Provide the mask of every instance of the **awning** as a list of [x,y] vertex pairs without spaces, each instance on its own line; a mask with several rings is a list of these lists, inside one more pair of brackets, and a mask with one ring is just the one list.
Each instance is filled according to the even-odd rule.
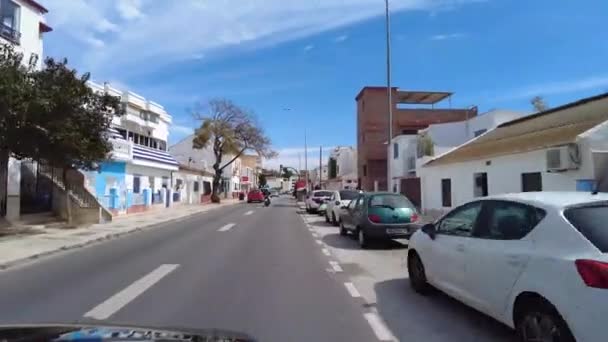
[[176,166],[176,168],[179,164],[168,152],[136,145],[133,145],[133,155],[134,159],[139,159],[144,160]]
[[109,138],[116,139],[120,139],[125,140],[124,138],[119,132],[116,128],[112,127],[111,126],[108,130],[108,134]]

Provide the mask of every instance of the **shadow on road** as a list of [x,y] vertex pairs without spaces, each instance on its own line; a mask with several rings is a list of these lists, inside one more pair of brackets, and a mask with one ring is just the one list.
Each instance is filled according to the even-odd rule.
[[[356,241],[352,235],[342,236],[338,233],[333,234],[328,234],[322,237],[322,241],[326,244],[331,247],[343,249],[356,250],[361,249]],[[386,241],[376,241],[372,242],[369,248],[371,250],[383,250],[404,249],[408,247],[407,245],[395,240],[390,240]]]
[[474,310],[438,291],[428,296],[422,296],[416,293],[411,289],[407,278],[398,278],[377,283],[374,287],[377,302],[375,306],[395,336],[402,341],[414,341],[421,340],[433,342],[450,341],[484,342],[489,341],[509,342],[517,340],[512,330],[491,318]]

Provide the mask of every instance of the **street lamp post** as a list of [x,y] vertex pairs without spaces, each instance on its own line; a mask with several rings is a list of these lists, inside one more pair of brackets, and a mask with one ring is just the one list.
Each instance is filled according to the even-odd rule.
[[385,0],[386,29],[386,62],[387,84],[388,123],[387,164],[387,191],[391,191],[392,176],[391,167],[391,153],[393,133],[393,113],[391,79],[391,55],[390,32],[390,21],[389,0]]

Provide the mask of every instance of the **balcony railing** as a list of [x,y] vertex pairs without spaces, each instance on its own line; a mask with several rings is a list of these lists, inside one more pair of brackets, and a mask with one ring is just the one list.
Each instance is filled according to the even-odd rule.
[[13,28],[2,23],[0,23],[0,36],[16,44],[20,44],[21,33]]

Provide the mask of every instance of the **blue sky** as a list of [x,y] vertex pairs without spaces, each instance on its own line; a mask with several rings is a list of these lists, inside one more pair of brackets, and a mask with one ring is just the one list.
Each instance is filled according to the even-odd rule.
[[[169,142],[177,142],[195,127],[189,111],[195,104],[216,97],[225,97],[256,112],[281,157],[267,165],[289,164],[296,167],[303,148],[306,127],[311,159],[318,163],[318,146],[354,145],[356,130],[355,96],[364,85],[385,85],[384,1],[380,0],[179,0],[40,0],[50,10],[46,20],[55,30],[45,36],[45,52],[48,56],[68,58],[71,65],[82,71],[91,71],[93,80],[113,82],[119,88],[127,88],[164,105],[175,119]],[[571,1],[567,0],[392,0],[393,85],[404,89],[454,91],[452,106],[478,105],[481,111],[499,108],[529,111],[529,99],[540,94],[551,107],[608,90],[608,45],[605,40],[608,2],[604,0]]]

